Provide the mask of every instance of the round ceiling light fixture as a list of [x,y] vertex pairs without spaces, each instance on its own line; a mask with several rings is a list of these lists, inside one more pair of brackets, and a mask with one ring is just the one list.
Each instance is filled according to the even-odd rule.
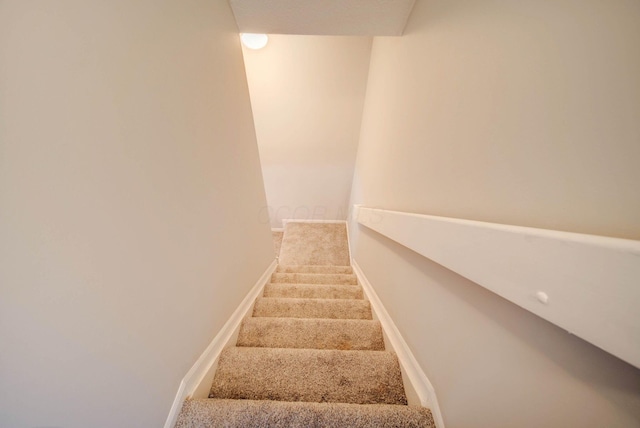
[[242,42],[247,48],[257,50],[265,47],[268,41],[268,36],[265,34],[245,33],[240,34]]

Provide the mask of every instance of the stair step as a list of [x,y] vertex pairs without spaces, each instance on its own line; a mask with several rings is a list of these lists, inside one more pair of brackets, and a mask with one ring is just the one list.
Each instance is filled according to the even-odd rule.
[[272,274],[271,283],[294,283],[317,284],[331,284],[335,285],[340,284],[346,284],[357,285],[357,277],[353,274],[332,274],[310,273],[282,273],[276,272]]
[[257,298],[254,306],[253,317],[260,317],[312,318],[347,319],[372,319],[372,315],[370,305],[368,301],[357,299],[310,299],[288,298],[268,298]]
[[243,347],[297,348],[320,349],[355,350],[377,350],[381,351],[385,349],[381,326],[378,321],[368,320],[301,319],[293,318],[254,318],[246,318],[242,324],[236,346]]
[[302,298],[346,299],[363,299],[363,290],[361,286],[357,285],[334,285],[312,284],[299,284],[277,283],[266,284],[264,291],[264,297],[279,297]]
[[312,265],[298,265],[288,266],[278,265],[277,272],[282,273],[310,273],[333,274],[353,274],[352,266],[334,266]]
[[319,403],[299,402],[211,399],[193,399],[185,402],[175,428],[215,428],[224,426],[230,428],[261,427],[281,428],[298,427],[316,428],[325,427],[335,428],[340,427],[363,428],[375,427],[382,428],[436,428],[429,409],[413,406],[383,405],[364,405],[337,403]]
[[326,223],[322,224],[316,223],[297,223],[289,222],[284,225],[283,242],[280,253],[279,262],[284,265],[335,265],[344,266],[350,264],[350,258],[346,223],[338,223],[334,224]]
[[233,347],[222,350],[209,398],[291,401],[322,402],[336,402],[358,404],[407,404],[399,364],[395,354],[387,351],[355,351],[267,348],[253,348]]

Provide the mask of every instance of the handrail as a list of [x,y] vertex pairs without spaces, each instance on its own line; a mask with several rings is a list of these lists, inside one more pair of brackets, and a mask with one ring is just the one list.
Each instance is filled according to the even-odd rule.
[[359,223],[446,267],[546,320],[551,322],[635,366],[640,368],[640,263],[640,241],[442,217],[386,210],[355,205],[353,214]]

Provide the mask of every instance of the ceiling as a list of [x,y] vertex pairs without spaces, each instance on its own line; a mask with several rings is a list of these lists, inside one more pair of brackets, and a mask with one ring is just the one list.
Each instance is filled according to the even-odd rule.
[[235,16],[240,32],[249,33],[316,35],[394,36],[401,36],[414,4],[416,0],[229,0]]

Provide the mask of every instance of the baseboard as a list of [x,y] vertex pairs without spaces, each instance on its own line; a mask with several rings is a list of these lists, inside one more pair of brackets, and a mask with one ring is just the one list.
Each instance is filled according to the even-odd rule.
[[271,228],[271,231],[274,232],[284,232],[284,228]]
[[175,424],[182,407],[184,400],[191,397],[214,367],[219,356],[222,351],[236,335],[242,321],[247,315],[252,307],[254,302],[270,279],[271,275],[275,270],[278,264],[275,259],[265,271],[240,304],[219,332],[214,338],[203,353],[198,359],[182,380],[163,428],[172,428]]
[[349,227],[349,223],[345,221],[345,224],[347,236],[347,245],[349,261],[353,264],[352,251],[351,246],[350,231]]
[[413,355],[410,349],[392,320],[364,273],[355,260],[352,260],[352,267],[371,305],[372,309],[375,313],[391,346],[397,355],[401,366],[418,397],[421,405],[430,409],[433,415],[437,428],[444,428],[444,421],[438,403],[434,388],[424,372]]
[[333,220],[311,219],[282,219],[283,226],[290,222],[293,223],[346,223],[346,220]]

